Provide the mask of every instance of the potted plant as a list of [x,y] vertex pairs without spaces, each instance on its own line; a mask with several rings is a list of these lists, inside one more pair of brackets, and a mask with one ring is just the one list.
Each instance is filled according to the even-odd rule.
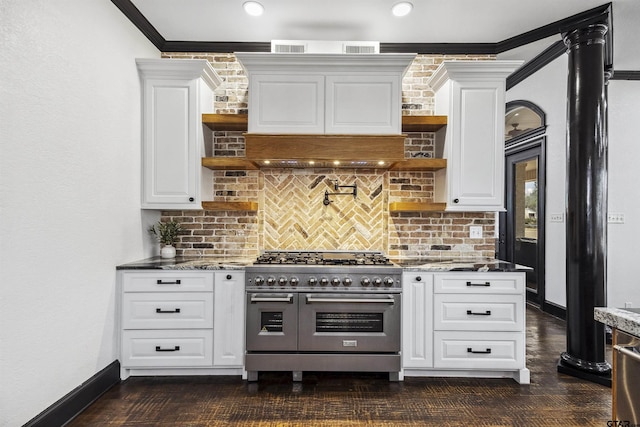
[[180,223],[173,221],[168,222],[159,222],[156,224],[149,227],[149,232],[154,235],[159,242],[163,245],[161,249],[161,258],[174,258],[176,255],[176,250],[173,245],[177,240],[178,235],[182,229]]

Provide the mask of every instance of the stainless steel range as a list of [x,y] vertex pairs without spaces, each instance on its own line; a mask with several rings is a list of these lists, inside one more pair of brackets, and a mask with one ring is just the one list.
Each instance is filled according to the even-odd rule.
[[246,268],[246,347],[245,364],[249,381],[257,381],[259,371],[292,371],[294,381],[301,381],[303,371],[346,371],[389,372],[390,380],[397,381],[401,367],[400,354],[401,294],[401,268],[394,265],[380,252],[329,252],[267,251],[262,254],[253,265]]

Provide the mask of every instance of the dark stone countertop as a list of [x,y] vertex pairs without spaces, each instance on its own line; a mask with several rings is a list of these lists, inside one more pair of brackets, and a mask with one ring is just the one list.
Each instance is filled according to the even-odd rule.
[[[532,270],[528,267],[495,259],[474,259],[454,258],[450,259],[430,258],[405,258],[390,260],[395,264],[407,271],[460,272],[520,272]],[[254,262],[256,258],[246,259],[219,257],[178,257],[171,259],[164,259],[160,257],[154,257],[117,266],[117,270],[151,270],[155,269],[176,270],[241,270]]]
[[491,258],[483,259],[477,259],[453,258],[449,259],[433,258],[428,258],[424,259],[418,258],[407,258],[405,259],[391,259],[395,264],[401,267],[406,271],[422,271],[445,272],[524,272],[533,270],[530,267]]
[[242,270],[246,266],[251,265],[255,259],[244,259],[221,257],[176,257],[171,259],[167,259],[158,256],[142,260],[116,266],[116,270],[151,270],[155,269],[172,270]]

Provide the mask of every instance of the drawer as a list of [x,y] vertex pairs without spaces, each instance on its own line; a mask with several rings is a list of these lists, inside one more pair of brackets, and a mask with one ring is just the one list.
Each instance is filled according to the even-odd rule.
[[495,295],[447,294],[434,294],[434,330],[443,330],[496,331],[524,331],[524,303],[522,295],[499,294]]
[[446,273],[434,275],[434,293],[464,293],[487,294],[503,293],[508,294],[522,294],[524,291],[524,277],[525,273],[482,273],[475,272],[471,273]]
[[134,330],[123,331],[122,341],[122,366],[127,368],[144,367],[189,367],[212,366],[213,359],[212,355],[213,339],[213,330],[148,330],[144,331]]
[[524,332],[451,332],[435,331],[434,336],[434,368],[471,369],[490,369],[501,370],[519,369],[525,367]]
[[173,293],[124,293],[123,298],[123,304],[122,311],[123,329],[169,329],[192,328],[213,328],[213,293],[198,293],[194,292],[181,294]]
[[213,292],[214,274],[212,272],[174,271],[132,272],[123,273],[123,292]]

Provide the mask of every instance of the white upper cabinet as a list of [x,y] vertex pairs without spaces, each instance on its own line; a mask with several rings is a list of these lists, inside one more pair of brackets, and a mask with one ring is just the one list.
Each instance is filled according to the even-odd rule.
[[365,134],[396,135],[401,134],[401,89],[402,77],[414,58],[414,54],[294,54],[260,53],[235,53],[249,76],[249,107],[248,133],[323,134]]
[[213,183],[210,171],[201,167],[201,158],[206,155],[202,125],[202,113],[213,111],[213,90],[222,82],[207,60],[145,59],[137,59],[136,63],[142,79],[143,91],[142,209],[201,209],[202,200],[211,200],[213,196]]
[[442,153],[442,157],[447,159],[447,169],[436,172],[435,202],[447,203],[447,211],[504,211],[504,134],[505,92],[506,78],[521,65],[522,61],[444,61],[430,79],[429,84],[435,92],[435,115],[448,115],[448,126],[437,134],[437,144]]

